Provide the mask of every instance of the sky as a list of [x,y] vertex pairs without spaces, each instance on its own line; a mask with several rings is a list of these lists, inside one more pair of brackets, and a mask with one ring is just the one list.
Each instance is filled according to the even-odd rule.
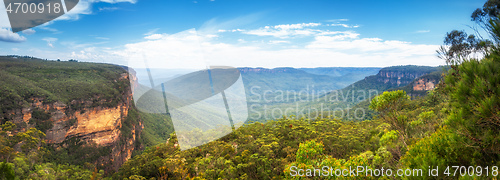
[[482,7],[486,0],[421,0],[415,1],[357,0],[197,0],[80,0],[77,6],[63,16],[42,25],[17,33],[12,33],[6,11],[4,6],[0,5],[0,55],[26,55],[47,59],[76,60],[81,61],[119,64],[140,68],[146,67],[157,68],[178,68],[191,69],[217,65],[239,67],[382,67],[408,64],[434,66],[446,64],[443,60],[437,58],[435,51],[442,45],[445,33],[455,29],[472,33],[470,16],[475,9]]

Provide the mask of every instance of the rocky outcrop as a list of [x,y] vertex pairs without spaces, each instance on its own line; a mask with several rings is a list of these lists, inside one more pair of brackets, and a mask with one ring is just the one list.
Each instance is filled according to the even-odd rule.
[[437,67],[417,66],[410,65],[406,66],[395,66],[381,69],[377,75],[376,75],[378,83],[379,82],[381,82],[385,84],[389,84],[393,85],[397,87],[406,85],[410,83],[414,80],[420,77],[430,73],[437,70]]
[[394,71],[386,70],[382,70],[377,74],[378,78],[377,80],[380,82],[394,84],[398,86],[401,85],[405,85],[411,82],[415,79],[426,74],[427,73],[421,72],[414,72]]
[[434,89],[436,84],[436,80],[426,78],[423,78],[416,80],[413,86],[413,90],[416,91],[426,91]]
[[407,85],[403,87],[399,88],[406,91],[408,95],[414,97],[424,96],[428,93],[426,92],[434,89],[437,88],[440,82],[444,71],[440,70],[438,70],[422,76],[416,79]]
[[[46,135],[46,142],[55,146],[64,146],[65,141],[72,138],[76,138],[101,147],[111,147],[112,153],[108,156],[100,158],[101,165],[106,165],[112,169],[117,170],[127,160],[131,157],[132,153],[135,149],[135,143],[139,136],[142,129],[142,123],[139,119],[138,124],[131,129],[131,137],[129,134],[125,139],[121,131],[122,124],[126,119],[132,103],[132,93],[129,87],[125,92],[121,92],[121,99],[115,107],[95,106],[95,103],[99,97],[83,100],[74,100],[67,104],[59,102],[44,103],[45,99],[36,98],[32,98],[30,103],[21,109],[12,110],[4,114],[15,123],[22,126],[17,130],[22,131],[34,126],[30,121],[35,111],[39,111],[50,115],[49,121],[52,122],[52,127],[45,131]],[[118,80],[129,81],[129,74],[124,72]],[[77,105],[83,108],[74,109],[72,105]],[[98,100],[102,102],[107,100]],[[136,79],[134,76],[130,78]]]

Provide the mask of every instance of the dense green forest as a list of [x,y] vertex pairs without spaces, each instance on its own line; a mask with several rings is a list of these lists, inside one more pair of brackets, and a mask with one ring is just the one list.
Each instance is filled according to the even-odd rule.
[[[2,79],[2,85],[0,88],[0,104],[3,111],[12,109],[21,108],[34,97],[44,99],[45,103],[60,101],[68,105],[72,100],[93,99],[94,103],[91,106],[115,106],[121,99],[121,93],[126,91],[128,81],[124,81],[114,82],[113,80],[118,79],[122,73],[127,73],[124,69],[118,66],[109,64],[85,63],[80,63],[72,61],[61,62],[53,61],[49,61],[28,57],[8,57],[4,56],[0,58],[0,79]],[[75,110],[83,107],[74,107]]]
[[[498,1],[491,0],[472,14],[472,19],[490,34],[491,40],[479,39],[462,31],[452,31],[445,36],[445,45],[437,52],[451,67],[443,73],[427,75],[442,78],[437,87],[421,97],[411,98],[403,88],[386,91],[363,103],[376,113],[365,121],[349,121],[322,116],[315,119],[300,118],[293,116],[262,122],[249,122],[220,139],[181,152],[175,132],[167,139],[163,138],[173,130],[168,117],[131,111],[130,117],[142,116],[145,126],[143,134],[147,134],[140,140],[147,147],[143,152],[139,151],[116,172],[107,174],[92,163],[78,164],[50,159],[53,150],[46,148],[43,132],[35,128],[22,132],[11,134],[17,125],[7,121],[2,122],[0,133],[0,173],[0,179],[380,179],[498,179],[500,162],[500,5]],[[33,93],[46,98],[68,102],[72,98],[56,88],[38,89],[39,85],[31,85],[30,78],[42,78],[38,76],[18,78],[1,70],[0,75],[5,82],[23,82],[26,86],[10,85],[2,89],[0,103],[11,108],[23,105],[8,103]],[[480,59],[469,58],[472,53],[483,53],[484,57]],[[93,87],[108,90],[111,96],[115,88]],[[351,169],[363,169],[362,173],[351,173]],[[81,98],[93,94],[78,94]],[[192,140],[204,136],[198,133]],[[342,169],[348,169],[346,177]],[[39,119],[45,119],[41,113]],[[13,151],[14,147],[22,151]]]
[[[418,98],[411,99],[403,89],[384,92],[368,102],[370,108],[379,114],[372,119],[363,121],[345,121],[328,118],[307,119],[303,118],[287,117],[264,123],[248,123],[225,137],[207,144],[184,151],[179,151],[174,133],[167,143],[148,148],[141,154],[128,161],[113,177],[117,178],[144,179],[156,178],[161,179],[301,179],[334,179],[338,178],[357,179],[495,179],[498,174],[499,156],[500,86],[500,54],[498,43],[500,35],[500,25],[497,1],[488,1],[484,7],[473,12],[473,20],[487,29],[494,42],[480,39],[453,31],[446,36],[445,45],[438,51],[451,67],[444,73],[428,75],[442,78],[437,88]],[[340,170],[351,167],[363,167],[367,169],[393,169],[393,177],[369,175],[362,173],[358,176],[342,177],[331,176],[321,177],[304,177],[325,166]],[[468,55],[474,52],[484,53],[484,59],[471,59]],[[397,169],[403,170],[402,177],[396,177]],[[296,168],[313,171],[302,171],[302,175]]]

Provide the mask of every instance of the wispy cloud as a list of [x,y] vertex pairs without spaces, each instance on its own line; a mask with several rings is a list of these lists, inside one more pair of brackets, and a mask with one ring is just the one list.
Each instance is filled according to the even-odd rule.
[[6,28],[0,28],[0,41],[8,42],[12,42],[17,43],[26,41],[26,38],[16,33],[13,33],[10,29]]
[[27,30],[23,30],[22,33],[27,35],[31,35],[35,33],[36,31],[32,29],[25,29]]
[[47,45],[52,48],[54,48],[53,42],[54,43],[59,39],[51,37],[45,37],[47,38],[43,38],[42,40],[47,42]]
[[104,40],[109,40],[111,38],[103,37],[95,37],[95,39]]
[[91,47],[108,43],[108,41],[104,41],[92,43],[80,43],[72,41],[61,41],[60,44],[67,47],[71,49],[80,49],[87,48]]
[[[302,67],[340,66],[367,67],[371,66],[376,67],[406,64],[427,65],[439,65],[440,61],[436,60],[435,51],[440,45],[416,44],[409,42],[376,38],[361,38],[360,34],[354,31],[330,31],[318,24],[310,23],[268,26],[252,30],[245,30],[238,33],[245,35],[256,35],[256,37],[250,37],[253,41],[246,41],[240,38],[235,41],[220,41],[216,39],[206,37],[205,34],[192,30],[169,35],[156,39],[148,39],[142,42],[127,44],[125,49],[112,53],[130,61],[135,65],[142,66],[143,62],[133,62],[144,57],[137,52],[145,54],[150,65],[154,63],[157,68],[185,68],[195,66],[204,66],[208,64],[226,65],[237,67],[279,67],[283,66]],[[301,39],[290,38],[285,40],[280,37],[298,35],[297,30],[306,31],[311,38]],[[226,30],[217,32],[222,33],[230,32]],[[167,63],[165,59],[174,60]],[[190,63],[183,62],[190,59]],[[280,48],[271,48],[279,45]],[[271,38],[271,40],[263,40]]]
[[42,25],[37,27],[37,28],[51,32],[54,34],[57,34],[62,33],[62,32],[54,28],[51,28],[47,26],[53,22],[49,22],[47,23]]
[[147,36],[148,36],[156,33],[160,28],[156,28],[154,29],[149,30],[147,33],[143,34]]
[[101,11],[114,11],[120,9],[117,7],[99,7],[98,10]]
[[[275,25],[274,28],[275,29],[289,30],[292,29],[302,29],[308,27],[316,27],[321,25],[321,23],[300,23],[296,24],[289,24]],[[264,27],[267,28],[269,28],[269,26]]]
[[151,40],[160,39],[164,37],[165,36],[167,35],[164,34],[153,34],[149,35],[143,38],[146,39]]
[[349,19],[333,19],[329,20],[326,20],[326,22],[342,22],[349,21]]
[[279,44],[288,43],[286,44],[292,43],[290,41],[276,40],[271,40],[270,39],[269,44]]
[[[130,3],[134,4],[138,1],[136,0],[80,0],[78,4],[70,11],[65,14],[64,15],[57,18],[54,20],[77,20],[79,19],[81,15],[86,15],[91,14],[93,13],[92,8],[93,4],[102,2],[111,4],[122,3]],[[115,8],[113,7],[108,7],[104,8],[98,8],[99,11],[106,10],[117,10],[112,8]]]
[[260,13],[255,13],[243,16],[236,17],[232,19],[223,21],[219,20],[221,19],[213,18],[205,22],[197,31],[197,33],[213,34],[218,32],[221,30],[225,32],[230,31],[234,32],[242,30],[243,29],[237,29],[242,26],[243,26],[257,22],[263,18],[266,13],[262,12],[258,12]]
[[[292,37],[301,36],[307,36],[328,35],[343,34],[346,36],[355,37],[360,34],[353,33],[352,31],[332,31],[322,28],[318,28],[323,25],[320,23],[303,23],[299,24],[291,24],[271,26],[267,26],[258,29],[242,31],[245,34],[261,36],[272,36],[283,39]],[[352,26],[345,24],[333,24],[332,26],[340,26],[348,28],[354,28],[359,27],[358,25]],[[324,26],[330,26],[332,25],[328,24]]]
[[271,26],[265,26],[265,27],[253,30],[244,31],[243,33],[246,34],[261,36],[272,36],[280,38],[287,38],[293,36],[309,36],[315,34],[316,30],[310,29],[308,28],[311,27],[316,27],[321,25],[321,23],[300,23],[298,24],[286,24]]
[[[410,64],[421,65],[441,65],[440,61],[435,57],[435,51],[440,45],[424,44],[416,44],[409,42],[373,37],[364,37],[353,29],[349,29],[345,31],[333,31],[338,28],[319,23],[309,23],[281,24],[252,29],[237,29],[241,27],[224,24],[233,20],[225,21],[222,25],[213,20],[206,23],[206,26],[199,31],[192,29],[172,34],[159,33],[157,28],[144,33],[144,39],[138,42],[127,44],[114,49],[96,48],[95,44],[78,45],[78,44],[71,45],[72,51],[68,56],[85,61],[95,61],[99,59],[104,59],[109,62],[138,67],[144,66],[144,57],[148,60],[149,66],[155,66],[155,68],[203,68],[209,65],[224,65],[238,67],[280,67],[284,66],[299,67],[323,67],[328,66],[375,67]],[[292,38],[294,37],[308,37],[306,38]]]
[[414,33],[428,33],[431,31],[429,30],[419,30]]
[[230,30],[220,29],[216,32],[242,32],[246,30],[240,29],[232,29]]
[[339,23],[335,24],[328,24],[328,26],[339,26],[347,28],[357,28],[360,26],[358,25],[351,25]]

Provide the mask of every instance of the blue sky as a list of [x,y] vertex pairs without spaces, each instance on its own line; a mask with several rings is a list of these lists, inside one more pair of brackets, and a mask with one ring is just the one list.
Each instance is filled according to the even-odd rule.
[[434,1],[430,0],[408,1],[343,1],[325,0],[321,1],[307,0],[195,0],[81,0],[77,6],[67,14],[47,24],[14,34],[10,30],[5,8],[0,6],[0,55],[16,54],[63,60],[76,59],[83,61],[112,63],[142,67],[146,58],[150,66],[169,68],[191,68],[200,66],[215,65],[262,67],[335,67],[339,66],[360,67],[379,67],[410,64],[435,66],[445,63],[436,57],[435,51],[442,43],[445,33],[455,29],[473,32],[466,26],[474,24],[470,21],[470,13],[484,4],[484,0],[458,0]]

